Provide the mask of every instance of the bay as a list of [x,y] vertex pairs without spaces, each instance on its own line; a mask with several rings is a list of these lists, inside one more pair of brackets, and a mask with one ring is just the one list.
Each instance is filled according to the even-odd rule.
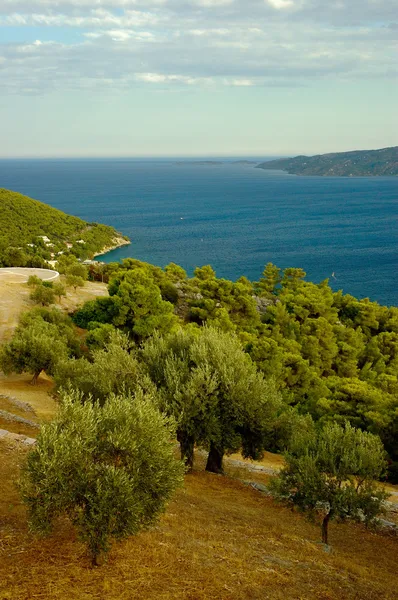
[[206,164],[189,160],[87,159],[12,159],[0,161],[0,186],[20,192],[91,222],[96,221],[111,225],[131,238],[132,244],[105,255],[102,259],[108,262],[131,256],[163,267],[171,261],[181,265],[191,274],[196,266],[211,264],[219,276],[235,280],[243,274],[253,280],[258,279],[265,264],[270,261],[281,267],[302,267],[307,273],[307,279],[316,282],[329,278],[332,287],[361,298],[366,297],[386,305],[398,304],[397,284],[398,248],[397,226],[398,216],[398,178],[336,178],[291,176],[281,172],[258,170],[251,164],[236,163],[234,159]]

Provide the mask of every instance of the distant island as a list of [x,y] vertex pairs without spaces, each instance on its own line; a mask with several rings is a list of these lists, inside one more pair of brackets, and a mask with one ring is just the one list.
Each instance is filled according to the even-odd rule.
[[196,160],[198,161],[192,160],[194,161],[178,161],[174,164],[179,165],[184,165],[205,166],[213,166],[222,165],[223,163],[222,161],[204,160]]
[[398,176],[398,146],[376,150],[355,151],[334,153],[312,156],[299,156],[292,158],[280,159],[264,162],[258,165],[257,168],[269,170],[282,170],[291,174],[313,176],[338,176],[342,177],[375,176]]
[[235,160],[231,161],[229,160],[225,161],[217,160],[190,160],[176,161],[175,163],[176,165],[203,166],[218,166],[227,164],[228,165],[256,166],[258,165],[258,161],[245,159],[240,160]]

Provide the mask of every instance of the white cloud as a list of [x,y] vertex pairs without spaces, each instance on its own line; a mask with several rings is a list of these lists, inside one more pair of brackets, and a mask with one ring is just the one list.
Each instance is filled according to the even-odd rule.
[[281,10],[279,9],[284,9],[289,8],[293,6],[293,0],[264,0],[269,4],[276,9]]
[[62,14],[42,14],[38,13],[26,14],[20,14],[16,13],[6,16],[0,17],[0,25],[27,26],[25,25],[56,27],[104,27],[108,26],[123,27],[139,27],[149,25],[155,25],[159,23],[160,17],[152,13],[144,12],[133,10],[128,10],[122,15],[118,15],[101,8],[91,10],[89,14],[77,16]]
[[215,82],[210,78],[203,78],[193,77],[175,74],[166,74],[168,75],[157,73],[138,73],[134,76],[136,80],[148,83],[160,84],[165,83],[179,83],[185,85],[189,85],[202,84],[207,85]]
[[225,29],[213,29],[209,28],[211,29],[192,29],[188,31],[188,33],[194,36],[207,36],[207,37],[216,35],[217,36],[225,36],[229,34],[231,30]]
[[[396,0],[342,0],[333,3],[322,0],[0,0],[0,27],[19,26],[18,41],[26,27],[26,42],[0,43],[0,93],[33,93],[45,93],[47,89],[103,86],[112,82],[113,88],[149,84],[192,86],[214,85],[244,87],[259,85],[307,85],[320,78],[337,78],[390,77],[396,73],[396,45],[398,37],[394,7]],[[40,44],[29,38],[31,25],[43,32],[42,40],[50,38],[54,41]]]
[[250,87],[254,85],[254,81],[249,79],[234,79],[231,81],[226,81],[225,83],[226,85],[230,85],[238,87]]
[[215,7],[224,6],[232,4],[235,0],[196,0],[196,4],[206,7]]

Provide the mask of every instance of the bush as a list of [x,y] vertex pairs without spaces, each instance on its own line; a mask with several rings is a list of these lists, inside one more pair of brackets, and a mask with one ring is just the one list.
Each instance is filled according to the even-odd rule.
[[375,486],[374,480],[380,478],[386,466],[384,449],[380,439],[376,436],[352,427],[347,423],[344,427],[334,424],[329,424],[317,431],[312,428],[298,430],[291,442],[289,452],[286,456],[286,466],[281,472],[278,478],[271,482],[271,486],[278,497],[292,503],[309,516],[313,516],[318,513],[323,514],[322,529],[322,541],[328,545],[328,524],[331,519],[343,520],[349,518],[359,521],[372,522],[382,510],[382,502],[389,496]]
[[64,515],[68,517],[76,529],[79,537],[87,546],[93,565],[97,565],[99,554],[109,551],[111,539],[121,540],[153,524],[178,486],[182,485],[184,466],[174,458],[173,443],[174,430],[171,424],[154,406],[151,398],[140,393],[133,397],[121,397],[111,396],[102,408],[98,403],[81,403],[78,393],[63,395],[59,413],[54,422],[42,426],[35,449],[31,451],[22,470],[20,485],[23,500],[28,508],[31,527],[38,532],[49,533],[57,516]]
[[30,295],[30,299],[37,304],[41,304],[43,306],[49,306],[55,302],[55,293],[52,287],[47,286],[43,285],[39,285],[32,291]]

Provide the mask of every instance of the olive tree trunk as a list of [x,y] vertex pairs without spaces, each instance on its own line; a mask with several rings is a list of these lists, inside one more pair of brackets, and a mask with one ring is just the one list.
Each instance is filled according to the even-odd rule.
[[329,522],[333,514],[332,508],[325,516],[322,523],[322,542],[326,545],[328,545],[328,528]]
[[194,445],[195,441],[193,436],[188,435],[182,432],[177,432],[177,439],[180,444],[181,458],[184,462],[187,467],[188,471],[192,471],[193,467],[194,455]]
[[224,451],[217,447],[211,441],[210,449],[206,466],[206,471],[218,474],[223,474],[223,461]]
[[30,382],[31,385],[36,385],[38,378],[42,370],[39,370],[34,373],[32,378]]

